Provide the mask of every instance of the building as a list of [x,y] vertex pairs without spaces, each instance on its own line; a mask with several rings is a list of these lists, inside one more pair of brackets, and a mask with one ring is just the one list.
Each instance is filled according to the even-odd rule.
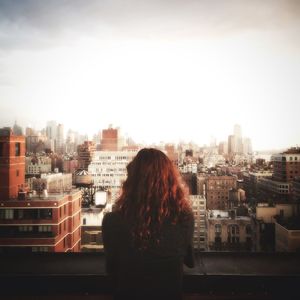
[[78,167],[79,169],[88,170],[88,168],[92,160],[93,155],[96,149],[94,142],[89,141],[85,141],[82,145],[79,145],[77,149],[78,157]]
[[289,182],[293,181],[294,178],[300,176],[300,148],[292,148],[287,151],[281,154],[274,155],[272,156],[273,168],[273,178],[275,181],[284,182]]
[[102,228],[103,213],[103,209],[97,208],[83,208],[82,211],[82,219],[81,234],[82,238],[81,245],[81,252],[99,252],[103,251]]
[[120,128],[115,128],[115,129],[110,125],[108,129],[103,129],[102,132],[102,136],[100,142],[100,147],[99,145],[100,151],[119,151],[125,146],[124,139],[121,135],[120,130]]
[[195,223],[194,232],[193,243],[195,251],[196,250],[202,251],[206,251],[207,249],[207,236],[206,215],[206,200],[203,196],[199,195],[190,195],[190,200],[191,200]]
[[51,173],[51,158],[46,156],[36,156],[32,157],[26,157],[25,163],[26,169],[26,175],[39,175],[43,173]]
[[289,196],[291,192],[291,183],[287,182],[279,181],[277,181],[271,178],[263,177],[265,178],[261,178],[258,183],[258,187],[261,191],[265,191],[271,197],[275,197],[282,196],[282,200],[286,197],[284,196]]
[[237,142],[236,144],[236,139],[234,135],[229,135],[228,138],[228,154],[232,155],[236,153],[236,148],[237,148],[236,146]]
[[212,210],[218,209],[221,210],[225,210],[229,208],[229,191],[232,189],[237,187],[237,178],[234,176],[220,176],[208,175],[205,180],[206,192],[207,209]]
[[252,217],[252,225],[253,231],[255,235],[253,240],[254,246],[254,250],[259,252],[262,251],[267,252],[271,252],[275,251],[275,243],[276,239],[275,234],[275,224],[277,221],[277,217],[284,218],[289,218],[296,214],[295,213],[296,208],[295,205],[287,204],[281,204],[271,205],[267,203],[258,203],[256,207],[255,213]]
[[249,171],[247,172],[243,172],[244,188],[246,192],[248,197],[253,196],[257,196],[259,191],[258,186],[258,184],[262,178],[269,178],[272,176],[272,172],[270,171],[252,171],[254,172]]
[[33,128],[27,127],[26,130],[26,153],[32,154],[33,153],[35,154],[46,150],[46,145],[47,137],[40,132],[34,130]]
[[56,151],[56,147],[57,131],[57,125],[56,121],[49,121],[47,122],[46,131],[47,141],[47,145],[50,150],[54,152]]
[[20,136],[14,135],[11,128],[8,127],[0,129],[0,179],[1,177],[0,186],[0,200],[12,199],[16,199],[18,197],[18,193],[21,188],[24,188],[25,170],[25,136]]
[[65,173],[69,173],[74,174],[78,168],[78,160],[73,158],[74,157],[65,157],[63,161],[63,172]]
[[218,154],[221,155],[227,155],[228,153],[228,143],[224,141],[222,142],[220,142],[218,148]]
[[192,195],[197,195],[197,178],[196,174],[192,173],[181,173],[181,176],[184,182],[189,194]]
[[127,171],[126,167],[131,160],[137,155],[137,151],[133,150],[134,151],[96,151],[93,156],[92,162],[90,164],[88,168],[88,172],[92,177],[95,189],[102,188],[111,192],[111,197],[110,201],[114,202],[114,201],[118,196],[122,183],[127,177]]
[[57,129],[56,143],[56,147],[55,152],[63,154],[65,152],[64,141],[64,125],[62,124],[58,124]]
[[275,239],[276,251],[279,252],[299,252],[300,250],[300,224],[299,215],[298,217],[290,218],[278,219],[275,223]]
[[77,190],[73,190],[67,193],[43,194],[42,195],[34,194],[24,197],[20,195],[20,199],[0,200],[0,252],[73,252],[79,252],[81,247],[81,226],[80,222],[81,214],[81,192]]
[[207,229],[208,251],[252,251],[252,244],[253,234],[251,224],[251,218],[248,216],[237,216],[234,211],[212,210],[208,210],[207,213]]
[[0,186],[0,252],[38,252],[42,251],[53,252],[61,251],[68,252],[75,252],[80,251],[81,232],[80,229],[81,205],[81,192],[77,190],[72,189],[72,183],[67,175],[58,174],[48,175],[39,179],[35,179],[32,191],[25,186],[25,140],[24,136],[15,136],[9,128],[0,129],[0,173],[1,177]]

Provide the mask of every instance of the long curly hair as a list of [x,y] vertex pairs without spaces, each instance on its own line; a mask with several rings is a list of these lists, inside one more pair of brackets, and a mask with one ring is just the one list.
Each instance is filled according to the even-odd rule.
[[134,243],[140,249],[146,249],[151,242],[159,243],[161,226],[166,221],[175,224],[183,220],[186,216],[185,212],[191,212],[190,204],[184,190],[179,173],[169,158],[163,152],[153,148],[145,148],[140,150],[133,160],[127,166],[128,177],[123,184],[121,194],[115,205],[115,210],[119,211],[124,218],[129,222]]

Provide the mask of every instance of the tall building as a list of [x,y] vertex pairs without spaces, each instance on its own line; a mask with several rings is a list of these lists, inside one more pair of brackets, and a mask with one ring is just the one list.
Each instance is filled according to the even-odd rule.
[[85,141],[85,142],[77,147],[78,159],[78,167],[79,169],[88,170],[88,168],[92,160],[93,155],[96,149],[94,142],[90,141]]
[[99,145],[100,151],[117,151],[121,150],[124,145],[124,140],[120,132],[120,128],[115,128],[115,129],[110,125],[108,129],[103,129],[102,132],[102,136],[100,142],[100,147]]
[[236,153],[236,139],[234,135],[229,135],[228,138],[228,153],[231,154],[231,155]]
[[239,154],[248,154],[252,152],[252,148],[251,141],[249,138],[244,138],[243,140],[241,126],[237,124],[235,124],[234,127],[234,133],[233,135],[229,135],[228,140],[228,152],[230,155]]
[[47,122],[46,131],[46,135],[48,139],[55,140],[57,136],[57,125],[56,121],[49,121]]
[[243,154],[251,154],[252,152],[252,146],[251,139],[249,138],[243,138]]
[[14,135],[18,136],[22,136],[23,135],[23,131],[22,127],[17,124],[17,123],[16,121],[13,127],[13,131]]
[[[0,244],[0,252],[34,252],[47,251],[51,252],[62,251],[80,251],[80,247],[81,233],[80,228],[81,198],[81,192],[77,190],[72,190],[72,180],[70,176],[63,176],[55,173],[52,179],[42,178],[40,182],[36,183],[34,190],[29,190],[25,185],[25,140],[24,136],[14,136],[10,128],[4,128],[0,130]],[[54,194],[53,190],[54,186],[56,189]]]
[[0,200],[5,199],[14,199],[18,197],[18,193],[21,188],[24,188],[25,172],[25,137],[23,136],[14,135],[11,129],[9,127],[0,129],[0,195]]
[[56,147],[55,151],[59,153],[63,153],[65,152],[64,145],[64,128],[63,124],[58,124],[57,129],[56,143]]

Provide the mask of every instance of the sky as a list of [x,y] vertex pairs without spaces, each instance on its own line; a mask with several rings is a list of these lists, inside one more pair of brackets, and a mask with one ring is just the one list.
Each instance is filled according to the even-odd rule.
[[91,136],[111,124],[119,127],[136,141],[144,143],[190,141],[200,144],[208,144],[214,136],[218,141],[227,140],[228,135],[233,133],[233,124],[241,124],[243,136],[251,137],[255,150],[283,148],[300,145],[300,1],[296,0],[206,0],[102,0],[44,1],[22,0],[0,0],[0,127],[13,125],[16,120],[21,126],[29,126],[39,129],[45,127],[47,121],[54,120],[63,124],[66,130],[70,128]]

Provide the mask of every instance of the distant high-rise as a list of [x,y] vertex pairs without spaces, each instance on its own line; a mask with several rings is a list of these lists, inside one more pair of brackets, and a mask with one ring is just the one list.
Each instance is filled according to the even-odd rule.
[[23,131],[22,127],[17,124],[17,123],[16,121],[13,127],[13,131],[14,135],[18,136],[22,136],[23,135]]
[[57,135],[57,125],[56,121],[48,121],[47,124],[46,131],[46,135],[48,139],[52,139],[52,140],[56,139]]
[[63,153],[64,151],[64,128],[63,124],[58,124],[57,128],[56,143],[56,147],[55,151],[58,152]]
[[48,121],[47,123],[46,130],[46,134],[48,141],[48,148],[52,150],[50,151],[54,151],[56,150],[56,146],[57,130],[57,125],[56,121]]
[[117,151],[121,150],[124,145],[124,139],[121,137],[120,132],[120,128],[115,128],[115,129],[110,125],[108,129],[103,129],[102,132],[102,136],[100,142],[100,147],[99,147],[101,151]]
[[229,135],[228,138],[228,153],[231,154],[235,154],[236,152],[236,139],[234,135]]

